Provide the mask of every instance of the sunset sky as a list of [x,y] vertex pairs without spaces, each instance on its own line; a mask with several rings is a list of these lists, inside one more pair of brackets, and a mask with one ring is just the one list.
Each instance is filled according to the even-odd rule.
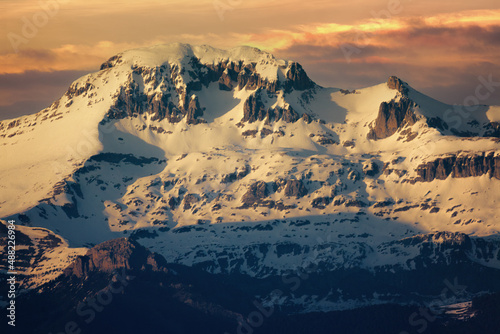
[[[292,59],[301,63],[314,81],[321,85],[351,89],[372,85],[385,81],[389,75],[397,75],[417,89],[444,102],[461,104],[467,96],[474,95],[481,76],[500,83],[500,5],[497,0],[455,1],[405,0],[361,0],[339,1],[313,0],[304,1],[288,0],[195,0],[188,1],[148,0],[143,1],[121,0],[102,1],[92,0],[3,0],[0,4],[0,32],[2,39],[0,46],[0,119],[37,112],[62,95],[72,81],[89,72],[98,70],[101,63],[115,54],[127,49],[161,43],[180,42],[211,45],[223,48],[245,45],[255,46],[274,53],[279,58]],[[500,104],[500,87],[487,99],[479,101],[484,104]]]

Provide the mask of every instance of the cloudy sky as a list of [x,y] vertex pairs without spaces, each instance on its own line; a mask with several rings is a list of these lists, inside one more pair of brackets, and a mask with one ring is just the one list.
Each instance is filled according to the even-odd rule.
[[[474,95],[482,80],[500,82],[500,5],[497,0],[441,0],[354,0],[346,1],[306,0],[192,0],[188,1],[166,0],[98,0],[1,0],[0,5],[0,119],[37,112],[62,95],[73,80],[91,71],[96,71],[105,60],[117,53],[127,49],[161,43],[180,42],[211,45],[224,48],[242,45],[251,45],[273,52],[277,57],[299,61],[313,80],[322,85],[350,89],[363,87],[383,82],[391,75],[397,75],[417,89],[442,101],[460,104],[469,96]],[[488,99],[481,93],[480,104],[500,104],[500,87],[494,86]]]

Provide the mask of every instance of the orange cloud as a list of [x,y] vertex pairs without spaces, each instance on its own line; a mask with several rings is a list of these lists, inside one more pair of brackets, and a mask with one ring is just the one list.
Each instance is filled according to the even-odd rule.
[[[421,0],[417,3],[407,4],[401,13],[385,19],[375,18],[372,13],[387,8],[387,0],[351,0],[350,4],[320,0],[310,0],[305,3],[296,0],[246,1],[219,0],[224,4],[222,16],[212,0],[195,0],[188,2],[177,0],[147,0],[140,2],[133,0],[121,0],[118,7],[115,1],[105,2],[94,0],[5,0],[2,5],[0,34],[6,36],[11,32],[22,35],[23,16],[30,20],[41,8],[40,3],[60,1],[59,12],[44,26],[39,28],[36,36],[20,46],[17,54],[8,43],[0,44],[0,74],[40,71],[48,73],[66,71],[92,71],[112,55],[127,49],[161,43],[182,42],[211,45],[224,48],[240,45],[251,45],[270,51],[283,58],[292,58],[302,63],[314,79],[316,75],[327,85],[334,83],[338,72],[357,79],[352,81],[353,89],[361,81],[365,85],[377,82],[394,68],[404,74],[405,69],[424,86],[433,81],[456,81],[455,73],[498,70],[497,59],[500,48],[500,9],[463,10],[471,6],[462,2],[448,2],[444,5],[430,0]],[[496,0],[485,0],[480,4],[484,8],[498,8]],[[0,105],[11,102],[5,94],[0,97]],[[325,65],[336,71],[329,73]],[[442,13],[444,8],[451,12]]]
[[[447,29],[461,29],[469,27],[480,27],[486,29],[500,25],[500,10],[485,10],[481,11],[469,11],[457,13],[444,14],[428,17],[396,17],[388,19],[368,19],[364,21],[351,24],[321,23],[307,26],[303,25],[297,27],[297,31],[294,32],[290,31],[282,32],[278,35],[282,40],[282,44],[286,44],[290,45],[299,42],[309,42],[314,44],[327,42],[330,45],[341,43],[368,44],[373,41],[374,43],[383,45],[385,40],[390,34],[406,32],[423,27]],[[251,40],[258,40],[262,38],[254,35]],[[266,33],[261,36],[267,36],[272,33]],[[384,38],[376,38],[381,35]],[[431,45],[434,41],[429,41]]]

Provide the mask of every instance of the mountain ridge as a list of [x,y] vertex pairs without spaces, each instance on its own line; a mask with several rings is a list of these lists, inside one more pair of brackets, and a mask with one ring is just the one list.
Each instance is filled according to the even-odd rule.
[[[394,269],[396,276],[423,269],[416,264],[432,265],[441,280],[440,264],[459,272],[462,261],[475,271],[499,269],[498,220],[500,149],[498,138],[499,107],[476,106],[474,114],[469,107],[450,106],[423,95],[395,76],[380,84],[353,91],[318,86],[307,75],[299,63],[279,59],[251,47],[225,51],[205,46],[176,44],[126,51],[105,61],[99,71],[76,80],[59,100],[35,115],[0,122],[1,154],[6,158],[0,166],[0,218],[16,220],[30,234],[32,228],[45,228],[69,244],[61,248],[83,247],[60,256],[67,261],[87,248],[116,238],[129,237],[175,263],[200,268],[213,274],[236,273],[266,280],[311,263],[322,268],[317,275],[340,275],[344,271],[362,270],[362,278]],[[322,307],[348,306],[348,297],[329,289],[321,290]],[[304,292],[303,310],[315,307],[310,294]],[[439,238],[461,241],[458,250],[452,240],[440,249]],[[354,296],[353,304],[363,303],[362,296]],[[290,305],[301,304],[300,297],[293,297]],[[81,261],[81,273],[87,270]],[[42,271],[50,266],[39,264]]]

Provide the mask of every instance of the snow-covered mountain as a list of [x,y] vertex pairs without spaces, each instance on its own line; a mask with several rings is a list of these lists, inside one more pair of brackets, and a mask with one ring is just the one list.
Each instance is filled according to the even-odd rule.
[[[211,47],[170,44],[122,52],[102,64],[101,70],[74,81],[64,96],[37,114],[0,122],[0,218],[16,220],[27,239],[42,238],[40,234],[63,237],[55,248],[41,247],[57,253],[63,264],[99,242],[126,236],[163,255],[170,262],[199,267],[211,273],[242,274],[252,278],[269,279],[299,268],[312,268],[325,281],[338,273],[356,269],[377,279],[370,296],[326,285],[321,291],[305,291],[292,296],[281,304],[303,305],[303,310],[328,310],[389,301],[408,301],[412,292],[425,292],[418,287],[395,293],[380,290],[385,272],[403,276],[411,272],[422,278],[426,268],[466,268],[479,275],[482,269],[495,274],[500,267],[500,209],[500,107],[447,105],[420,93],[399,78],[391,77],[381,84],[353,91],[321,87],[313,82],[297,62],[276,59],[270,54],[248,46],[222,51]],[[45,282],[33,276],[38,272],[61,273],[65,266],[42,261],[26,265],[26,287],[33,288]],[[491,288],[491,273],[471,293]],[[437,280],[447,272],[435,273],[430,275]]]

